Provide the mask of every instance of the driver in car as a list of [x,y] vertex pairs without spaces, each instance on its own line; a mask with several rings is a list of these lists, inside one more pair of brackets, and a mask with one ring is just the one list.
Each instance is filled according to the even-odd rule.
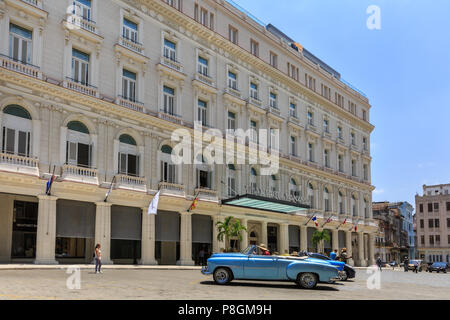
[[267,255],[267,256],[271,255],[270,251],[266,248],[264,244],[260,244],[257,248],[258,248],[258,255]]

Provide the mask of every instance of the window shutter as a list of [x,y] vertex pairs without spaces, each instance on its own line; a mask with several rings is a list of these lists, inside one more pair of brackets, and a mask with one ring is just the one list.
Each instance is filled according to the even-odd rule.
[[3,127],[2,142],[2,153],[6,152],[5,151],[5,147],[6,131],[6,127]]
[[91,144],[90,143],[89,148],[88,167],[91,168],[92,168],[92,157],[93,145]]
[[30,153],[31,139],[31,134],[29,131],[27,134],[27,157],[30,157]]
[[140,177],[141,176],[140,173],[140,155],[137,155],[136,158],[136,171],[135,173],[136,177]]
[[118,169],[117,171],[120,175],[121,173],[121,155],[122,155],[119,151],[118,158]]

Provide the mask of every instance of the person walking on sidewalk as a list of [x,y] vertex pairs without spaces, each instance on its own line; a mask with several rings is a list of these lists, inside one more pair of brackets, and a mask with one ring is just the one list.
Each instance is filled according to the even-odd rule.
[[409,261],[408,257],[405,257],[404,264],[404,271],[407,272],[408,272],[409,265]]
[[101,270],[102,263],[101,262],[101,245],[99,244],[97,244],[95,248],[95,254],[94,252],[95,260],[95,273],[103,273]]
[[382,271],[382,262],[381,257],[378,257],[376,263],[378,267],[380,272]]

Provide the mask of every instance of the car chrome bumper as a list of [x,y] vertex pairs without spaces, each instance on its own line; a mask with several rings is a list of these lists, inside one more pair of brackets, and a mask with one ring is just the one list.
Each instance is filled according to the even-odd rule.
[[201,273],[204,275],[210,275],[213,273],[211,272],[210,272],[207,266],[203,266],[205,267],[202,267]]

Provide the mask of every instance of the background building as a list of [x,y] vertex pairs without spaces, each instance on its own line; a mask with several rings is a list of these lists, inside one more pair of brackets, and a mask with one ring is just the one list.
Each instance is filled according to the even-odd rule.
[[431,262],[439,261],[444,262],[450,262],[450,184],[441,184],[443,185],[423,186],[423,196],[416,195],[415,199],[416,203],[416,217],[417,239],[417,249],[419,258]]
[[[34,261],[38,263],[90,262],[95,242],[102,244],[105,263],[193,264],[202,248],[215,253],[225,246],[217,240],[216,223],[231,215],[249,228],[239,245],[243,249],[250,243],[265,243],[278,252],[312,249],[311,236],[315,229],[309,218],[316,214],[320,226],[331,231],[333,241],[324,245],[327,251],[347,247],[356,264],[365,265],[373,261],[375,222],[372,218],[370,135],[374,128],[369,122],[370,103],[364,94],[342,81],[339,74],[272,26],[264,26],[227,2],[207,0],[148,1],[50,0],[1,0],[0,5],[0,115],[2,142],[0,161],[0,261]],[[204,129],[217,128],[221,130],[254,129],[280,130],[279,146],[268,138],[272,148],[280,151],[280,171],[272,176],[263,176],[259,165],[174,165],[170,156],[174,147],[170,136],[175,129],[193,130],[193,121],[199,121]],[[162,191],[157,217],[146,215],[147,208],[157,190]],[[57,176],[50,195],[45,195],[46,183],[54,172]],[[186,212],[196,195],[200,201],[194,212]],[[246,206],[255,194],[266,197]],[[105,196],[113,182],[113,189],[106,202]],[[260,137],[251,135],[248,139],[258,143]],[[276,198],[289,199],[282,205]]]
[[399,263],[407,256],[411,259],[415,257],[413,219],[413,207],[407,202],[399,202],[395,203],[383,202],[375,202],[373,205],[373,216],[375,220],[378,220],[379,229],[376,237],[375,252],[375,256],[380,256],[383,261],[388,262],[395,261]]

